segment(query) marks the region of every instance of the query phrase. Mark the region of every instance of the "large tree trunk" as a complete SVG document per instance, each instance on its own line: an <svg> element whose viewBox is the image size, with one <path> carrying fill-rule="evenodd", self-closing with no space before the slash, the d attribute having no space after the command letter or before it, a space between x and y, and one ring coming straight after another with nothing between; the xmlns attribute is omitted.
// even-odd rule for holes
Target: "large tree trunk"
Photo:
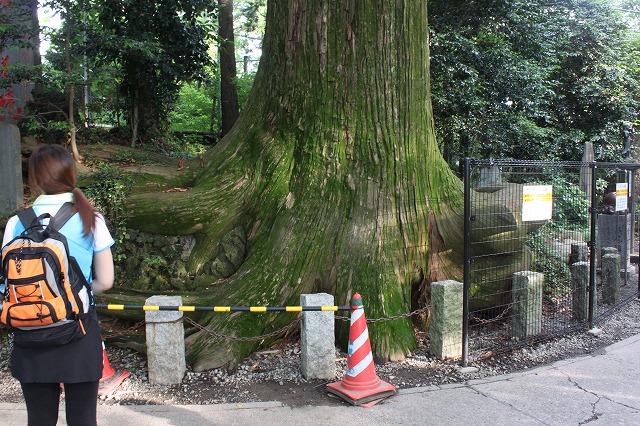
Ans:
<svg viewBox="0 0 640 426"><path fill-rule="evenodd" d="M426 1L391 2L383 0L341 2L288 0L268 3L267 22L262 59L249 101L234 130L206 156L206 167L189 192L144 194L133 197L130 205L135 214L130 226L151 232L198 235L198 242L190 259L193 272L210 262L220 238L237 226L244 227L248 243L246 260L233 275L204 294L213 305L298 305L300 293L327 292L335 295L337 304L347 304L354 291L362 294L367 318L389 317L407 313L428 289L428 283L445 278L461 278L461 252L454 253L451 247L462 248L462 186L443 160L435 140L430 99L428 35ZM207 332L201 331L188 338L189 361L196 371L235 363L256 348L254 343L214 342ZM200 322L211 330L241 336L263 335L294 320L290 314L215 314L207 316ZM415 347L413 323L407 318L368 325L374 356L393 360L401 359ZM349 328L344 324L339 333L343 344Z"/></svg>

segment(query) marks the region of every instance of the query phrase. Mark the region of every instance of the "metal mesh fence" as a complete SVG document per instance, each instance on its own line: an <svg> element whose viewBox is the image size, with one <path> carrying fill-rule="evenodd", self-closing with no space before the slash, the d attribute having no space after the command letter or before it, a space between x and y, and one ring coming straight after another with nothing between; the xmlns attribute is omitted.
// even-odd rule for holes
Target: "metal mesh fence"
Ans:
<svg viewBox="0 0 640 426"><path fill-rule="evenodd" d="M633 182L638 165L571 162L527 162L480 160L468 159L465 176L465 313L463 363L469 358L477 358L590 326L624 304L638 297L638 284L634 266L630 262L636 246L633 229L635 200Z"/></svg>

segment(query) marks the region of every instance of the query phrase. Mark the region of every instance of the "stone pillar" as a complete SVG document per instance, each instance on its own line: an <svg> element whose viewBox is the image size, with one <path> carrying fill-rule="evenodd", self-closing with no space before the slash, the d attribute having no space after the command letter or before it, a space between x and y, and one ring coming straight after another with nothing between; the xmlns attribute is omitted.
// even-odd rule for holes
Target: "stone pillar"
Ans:
<svg viewBox="0 0 640 426"><path fill-rule="evenodd" d="M336 375L335 350L335 317L333 311L304 311L302 315L301 328L301 373L307 379L334 379ZM317 294L301 294L300 299L301 306L334 306L334 295L323 293Z"/></svg>
<svg viewBox="0 0 640 426"><path fill-rule="evenodd" d="M502 172L500 166L493 165L488 167L484 167L480 169L480 174L479 181L477 187L483 188L484 187L489 187L501 184L502 182Z"/></svg>
<svg viewBox="0 0 640 426"><path fill-rule="evenodd" d="M23 203L23 191L21 145L19 128L16 125L0 122L0 183L0 213L14 213Z"/></svg>
<svg viewBox="0 0 640 426"><path fill-rule="evenodd" d="M521 338L540 334L542 330L542 300L544 280L544 274L538 272L526 271L522 271L513 274L512 291L513 299L512 334L514 337Z"/></svg>
<svg viewBox="0 0 640 426"><path fill-rule="evenodd" d="M457 358L462 356L463 306L463 284L453 280L448 280L431 283L431 318L430 337L431 353L440 359L449 358Z"/></svg>
<svg viewBox="0 0 640 426"><path fill-rule="evenodd" d="M582 244L572 243L570 250L570 260L569 264L574 264L572 263L587 261L588 259L588 246L582 242Z"/></svg>
<svg viewBox="0 0 640 426"><path fill-rule="evenodd" d="M598 214L598 228L598 242L599 260L601 261L603 255L609 252L604 250L609 247L616 249L621 257L621 268L620 273L627 274L635 272L635 266L630 263L631 246L633 227L632 213L617 212L616 214Z"/></svg>
<svg viewBox="0 0 640 426"><path fill-rule="evenodd" d="M605 254L602 258L602 300L604 304L614 305L620 302L620 268L621 258L619 254Z"/></svg>
<svg viewBox="0 0 640 426"><path fill-rule="evenodd" d="M180 384L186 371L183 317L183 311L145 311L147 356L148 362L149 382L156 384ZM182 306L182 300L181 296L152 296L146 300L146 305L161 306Z"/></svg>
<svg viewBox="0 0 640 426"><path fill-rule="evenodd" d="M587 197L591 198L592 171L591 167L587 166L582 166L580 174L580 186L581 190L585 193ZM593 162L595 157L594 152L593 146L592 142L585 142L585 144L582 159L583 162Z"/></svg>
<svg viewBox="0 0 640 426"><path fill-rule="evenodd" d="M584 321L588 319L589 299L589 263L585 262L577 262L570 266L571 271L573 294L572 306L573 312L573 319L579 321Z"/></svg>

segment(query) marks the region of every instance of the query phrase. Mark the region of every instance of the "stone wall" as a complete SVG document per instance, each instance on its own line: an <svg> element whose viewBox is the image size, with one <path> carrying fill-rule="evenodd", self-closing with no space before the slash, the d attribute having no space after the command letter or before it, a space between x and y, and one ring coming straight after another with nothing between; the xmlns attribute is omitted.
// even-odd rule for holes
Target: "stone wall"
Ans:
<svg viewBox="0 0 640 426"><path fill-rule="evenodd" d="M133 230L128 230L127 235L120 247L124 258L116 262L117 267L116 278L124 287L145 290L166 290L170 289L185 290L194 290L194 277L187 273L186 265L192 250L195 245L195 238L191 236L167 236L146 234Z"/></svg>
<svg viewBox="0 0 640 426"><path fill-rule="evenodd" d="M116 280L122 282L124 287L150 291L173 290L191 291L207 287L218 280L229 276L237 270L244 260L246 253L246 240L244 232L241 228L236 228L222 238L211 261L196 272L187 272L187 262L196 243L195 236L167 236L143 233L133 230L127 230L127 236L121 244L123 259L116 262L117 267Z"/></svg>

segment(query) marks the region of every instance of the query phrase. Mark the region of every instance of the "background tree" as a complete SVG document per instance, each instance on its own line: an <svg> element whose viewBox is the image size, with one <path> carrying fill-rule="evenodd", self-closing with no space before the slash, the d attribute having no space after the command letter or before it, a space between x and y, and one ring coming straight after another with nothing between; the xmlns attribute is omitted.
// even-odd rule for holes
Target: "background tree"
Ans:
<svg viewBox="0 0 640 426"><path fill-rule="evenodd" d="M638 85L635 72L628 62L628 31L620 14L608 3L580 0L526 2L518 0L463 2L433 0L430 4L432 47L434 111L440 144L448 161L454 168L457 161L465 156L556 160L580 160L584 141L592 141L598 148L598 159L609 161L616 159L620 140L618 127L621 120L634 120L637 113Z"/></svg>
<svg viewBox="0 0 640 426"><path fill-rule="evenodd" d="M233 0L218 0L218 7L219 24L218 35L218 45L220 61L220 84L221 124L221 137L225 136L231 129L237 120L239 113L238 92L237 94L236 79L237 75L236 66L236 59L234 38L233 11Z"/></svg>
<svg viewBox="0 0 640 426"><path fill-rule="evenodd" d="M201 80L205 78L204 69L210 62L206 40L209 31L205 20L201 19L201 13L210 7L210 2L203 0L165 0L140 2L118 1L97 1L95 6L100 12L98 18L99 30L90 35L90 44L93 48L92 56L97 58L97 65L115 64L121 69L122 77L119 89L129 105L127 120L131 130L131 143L133 147L139 138L146 141L164 134L168 128L168 113L176 99L180 82L192 80Z"/></svg>

